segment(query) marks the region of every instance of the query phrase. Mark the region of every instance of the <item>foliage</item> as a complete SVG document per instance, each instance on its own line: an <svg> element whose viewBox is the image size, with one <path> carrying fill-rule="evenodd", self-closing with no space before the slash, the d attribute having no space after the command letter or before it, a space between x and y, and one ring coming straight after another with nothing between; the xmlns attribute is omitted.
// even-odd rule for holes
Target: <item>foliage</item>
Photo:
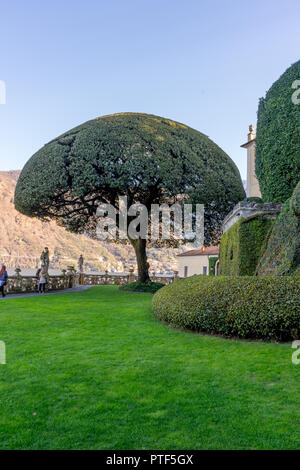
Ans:
<svg viewBox="0 0 300 470"><path fill-rule="evenodd" d="M215 276L215 269L216 263L218 260L219 259L218 256L214 257L215 256L211 256L209 259L209 276Z"/></svg>
<svg viewBox="0 0 300 470"><path fill-rule="evenodd" d="M118 287L123 290L137 292L146 292L153 293L157 292L160 288L164 287L164 284L157 282L149 282L145 283L137 282L133 282L131 283L121 285L123 286Z"/></svg>
<svg viewBox="0 0 300 470"><path fill-rule="evenodd" d="M275 221L267 215L263 214L260 214L245 218L241 218L228 230L224 233L221 239L219 256L220 262L219 275L253 275L261 257L265 250L270 232Z"/></svg>
<svg viewBox="0 0 300 470"><path fill-rule="evenodd" d="M297 61L274 83L267 93L265 99L261 98L258 109L258 114L256 144L256 171L264 201L269 202L283 202L291 196L292 192L299 180L300 176L300 106L295 105L292 101L292 95L295 90L292 89L293 82L300 79L300 61Z"/></svg>
<svg viewBox="0 0 300 470"><path fill-rule="evenodd" d="M300 218L300 180L294 191L291 198L290 203L290 209L292 214L299 218Z"/></svg>
<svg viewBox="0 0 300 470"><path fill-rule="evenodd" d="M204 332L236 337L282 341L287 341L300 337L300 277L272 278L242 277L219 277L211 278L203 276L193 276L165 287L156 293L153 299L153 309L158 318L172 325Z"/></svg>
<svg viewBox="0 0 300 470"><path fill-rule="evenodd" d="M236 166L226 153L222 150L205 135L182 124L163 118L151 115L135 113L123 113L101 117L87 122L71 130L51 141L30 158L21 172L15 191L15 207L27 216L43 218L47 217L56 219L69 230L80 233L85 232L95 234L97 221L96 211L100 203L109 203L118 208L118 196L127 196L129 206L136 202L143 204L149 209L152 204L181 202L205 204L205 243L210 244L218 238L223 219L233 206L245 196L239 172ZM146 246L138 241L134 244L139 270L146 274L142 281L149 278L147 269Z"/></svg>
<svg viewBox="0 0 300 470"><path fill-rule="evenodd" d="M299 182L291 197L282 207L281 212L275 223L269 239L267 247L263 255L257 268L257 274L272 276L288 275L299 272L300 264L300 184Z"/></svg>

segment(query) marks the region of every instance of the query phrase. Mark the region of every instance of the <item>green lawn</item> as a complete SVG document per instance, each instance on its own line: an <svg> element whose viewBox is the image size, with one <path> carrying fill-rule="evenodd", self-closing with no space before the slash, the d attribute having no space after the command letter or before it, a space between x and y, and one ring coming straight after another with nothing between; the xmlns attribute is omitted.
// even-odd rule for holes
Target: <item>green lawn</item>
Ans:
<svg viewBox="0 0 300 470"><path fill-rule="evenodd" d="M291 344L284 345L236 341L173 330L157 322L151 310L152 295L125 292L109 286L94 288L84 292L0 301L0 339L5 341L7 349L7 365L0 365L0 449L260 449L300 449L300 409L299 402L300 367L291 363Z"/></svg>

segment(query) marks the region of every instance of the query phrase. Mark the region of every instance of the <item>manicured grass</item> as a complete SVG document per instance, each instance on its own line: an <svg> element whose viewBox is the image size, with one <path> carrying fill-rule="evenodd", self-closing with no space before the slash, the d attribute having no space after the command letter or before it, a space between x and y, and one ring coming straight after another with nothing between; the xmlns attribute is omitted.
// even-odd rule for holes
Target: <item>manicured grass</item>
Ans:
<svg viewBox="0 0 300 470"><path fill-rule="evenodd" d="M299 399L300 367L291 363L291 344L268 344L260 342L242 342L172 330L156 321L151 309L152 295L127 292L109 286L96 288L80 293L6 300L0 302L0 339L5 341L7 349L7 365L0 365L0 449L285 449L300 449L300 412Z"/></svg>

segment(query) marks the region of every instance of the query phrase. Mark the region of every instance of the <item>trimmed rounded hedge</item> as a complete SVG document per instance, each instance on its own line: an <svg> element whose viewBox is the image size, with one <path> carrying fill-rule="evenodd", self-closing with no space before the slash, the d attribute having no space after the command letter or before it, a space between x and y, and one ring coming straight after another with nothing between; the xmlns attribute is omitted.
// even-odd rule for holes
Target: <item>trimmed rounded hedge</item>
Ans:
<svg viewBox="0 0 300 470"><path fill-rule="evenodd" d="M264 202L283 202L290 197L300 177L300 105L296 105L292 100L292 96L295 90L292 86L295 81L300 79L300 59L285 71L285 72L271 87L267 93L265 98L261 98L259 103L258 112L256 142L256 174L258 178Z"/></svg>
<svg viewBox="0 0 300 470"><path fill-rule="evenodd" d="M196 331L235 337L282 341L292 340L300 337L300 277L271 278L241 277L212 277L197 275L186 279L182 279L161 289L153 297L153 308L156 315L159 319L171 325L189 329Z"/></svg>

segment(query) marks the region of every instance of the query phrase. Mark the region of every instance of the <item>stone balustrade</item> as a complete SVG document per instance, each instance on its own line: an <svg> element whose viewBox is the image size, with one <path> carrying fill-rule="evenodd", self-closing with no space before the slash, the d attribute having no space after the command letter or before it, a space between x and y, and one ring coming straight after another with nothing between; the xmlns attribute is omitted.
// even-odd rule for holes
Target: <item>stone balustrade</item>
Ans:
<svg viewBox="0 0 300 470"><path fill-rule="evenodd" d="M6 293L25 293L36 292L38 287L37 280L36 276L21 275L21 270L16 270L16 274L13 276L9 276L5 290ZM60 275L53 275L49 276L49 280L46 286L47 290L48 291L66 289L74 286L76 282L75 276L71 276L66 274Z"/></svg>
<svg viewBox="0 0 300 470"><path fill-rule="evenodd" d="M102 273L83 273L79 274L79 285L120 285L128 283L137 281L137 274L130 270L129 272L121 273L110 273L106 271ZM174 281L178 279L178 273L176 270L173 274L162 274L150 273L151 281L155 282L159 282L165 284L169 284Z"/></svg>
<svg viewBox="0 0 300 470"><path fill-rule="evenodd" d="M88 285L92 286L97 285L120 285L136 281L137 279L137 275L132 268L129 272L120 273L110 272L106 271L102 273L96 273L90 272L80 273L76 272L73 266L68 266L68 270L62 270L62 275L49 275L46 287L47 291L67 289L79 285ZM37 278L33 275L22 275L22 272L20 268L16 268L14 275L9 276L5 290L6 293L25 293L36 292L38 288ZM170 274L150 273L151 281L165 284L169 284L178 279L178 271L175 271L174 274Z"/></svg>
<svg viewBox="0 0 300 470"><path fill-rule="evenodd" d="M264 203L248 202L242 201L237 204L233 209L225 218L222 225L222 232L224 233L232 227L240 218L244 218L262 214L267 218L275 218L279 215L281 208L282 204L278 203Z"/></svg>

